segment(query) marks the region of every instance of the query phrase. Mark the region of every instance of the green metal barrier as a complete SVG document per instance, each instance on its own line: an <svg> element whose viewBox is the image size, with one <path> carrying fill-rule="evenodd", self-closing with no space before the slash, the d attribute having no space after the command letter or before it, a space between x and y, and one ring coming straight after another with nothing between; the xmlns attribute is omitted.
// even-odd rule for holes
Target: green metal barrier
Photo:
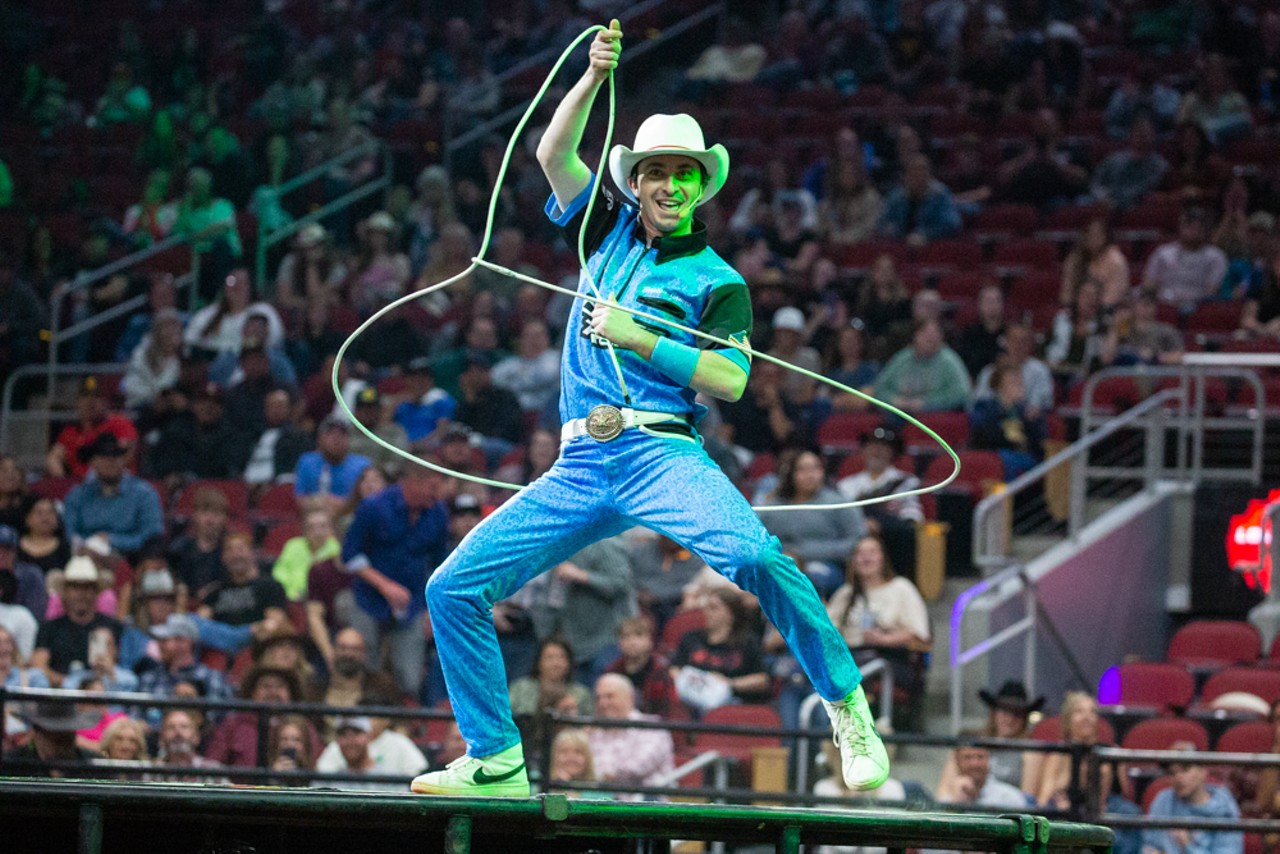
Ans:
<svg viewBox="0 0 1280 854"><path fill-rule="evenodd" d="M1085 850L1110 852L1113 832L1103 826L1051 821L1041 816L878 813L833 810L661 803L588 802L551 794L528 799L450 798L309 790L198 788L153 784L0 780L0 809L8 851L77 851L81 854L122 851L307 852L443 851L452 854L541 851L629 850L633 840L650 840L649 849L669 852L674 839L771 844L779 854L798 854L801 844L883 845L892 851L920 847L1026 854Z"/></svg>

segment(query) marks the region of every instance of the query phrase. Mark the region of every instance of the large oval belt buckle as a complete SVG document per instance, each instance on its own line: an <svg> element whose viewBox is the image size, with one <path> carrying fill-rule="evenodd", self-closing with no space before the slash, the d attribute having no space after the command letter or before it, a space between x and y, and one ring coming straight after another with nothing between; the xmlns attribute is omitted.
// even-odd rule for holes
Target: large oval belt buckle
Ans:
<svg viewBox="0 0 1280 854"><path fill-rule="evenodd" d="M585 428L588 435L598 441L604 442L616 438L624 428L624 420L621 410L611 405L601 404L593 408L586 417Z"/></svg>

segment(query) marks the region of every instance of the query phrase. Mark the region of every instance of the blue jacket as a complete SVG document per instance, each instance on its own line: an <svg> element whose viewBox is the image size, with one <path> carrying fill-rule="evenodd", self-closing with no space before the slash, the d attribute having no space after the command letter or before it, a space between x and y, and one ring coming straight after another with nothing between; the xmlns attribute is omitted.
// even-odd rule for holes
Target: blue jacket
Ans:
<svg viewBox="0 0 1280 854"><path fill-rule="evenodd" d="M100 482L95 478L90 478L74 487L68 494L64 502L64 518L67 529L74 535L83 538L105 531L113 548L119 552L137 551L148 538L164 534L164 520L159 498L150 484L126 472L115 495L103 494Z"/></svg>
<svg viewBox="0 0 1280 854"><path fill-rule="evenodd" d="M371 567L411 591L409 610L405 613L392 615L385 598L362 579L355 578L353 592L356 604L374 619L385 621L395 618L401 622L407 622L425 610L425 585L430 575L446 556L448 512L441 501L419 512L413 523L400 486L394 485L360 502L343 542L342 558L349 572Z"/></svg>
<svg viewBox="0 0 1280 854"><path fill-rule="evenodd" d="M322 493L342 497L349 496L361 474L372 463L367 457L349 452L338 465L334 466L327 462L320 451L308 451L299 458L295 471L295 494L300 497L314 495ZM329 481L327 489L322 490L322 479L327 468Z"/></svg>

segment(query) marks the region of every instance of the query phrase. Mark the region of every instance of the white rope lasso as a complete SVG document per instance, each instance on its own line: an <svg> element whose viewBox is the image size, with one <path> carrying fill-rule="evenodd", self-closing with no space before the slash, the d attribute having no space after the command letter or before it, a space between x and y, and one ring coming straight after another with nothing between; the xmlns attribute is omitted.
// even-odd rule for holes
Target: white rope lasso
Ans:
<svg viewBox="0 0 1280 854"><path fill-rule="evenodd" d="M400 297L380 309L359 325L343 343L336 354L331 380L337 403L354 427L377 445L412 463L434 470L444 475L495 488L518 491L525 486L453 470L416 456L383 440L359 422L343 397L339 375L343 357L352 343L380 318L402 305L448 287L469 275L479 266L514 279L577 298L583 294L484 260L492 234L498 199L516 143L564 63L580 43L605 27L597 25L585 30L564 50L553 66L510 136L491 196L484 232L477 254L467 268L451 277ZM586 224L590 219L605 168L616 117L616 94L612 73L609 77L609 119L600 161L594 174L591 190L577 242L578 259L594 301L637 317L650 320L727 348L737 349L752 358L765 360L862 399L917 426L940 446L953 460L953 471L939 483L871 498L831 504L791 504L754 506L756 512L775 512L818 509L831 510L865 506L930 493L945 487L957 478L960 470L960 460L954 449L929 427L911 415L889 403L789 362L753 349L748 345L719 337L640 310L619 305L616 301L602 297L588 269L584 249ZM625 387L620 365L612 344L607 342L621 384Z"/></svg>

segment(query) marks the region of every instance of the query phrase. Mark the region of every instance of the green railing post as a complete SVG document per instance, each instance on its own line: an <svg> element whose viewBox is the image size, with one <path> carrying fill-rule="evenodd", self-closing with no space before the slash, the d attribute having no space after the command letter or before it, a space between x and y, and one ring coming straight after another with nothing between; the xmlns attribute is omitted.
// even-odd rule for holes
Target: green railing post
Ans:
<svg viewBox="0 0 1280 854"><path fill-rule="evenodd" d="M445 854L470 854L473 821L471 817L466 815L455 815L450 818L447 825L444 850Z"/></svg>
<svg viewBox="0 0 1280 854"><path fill-rule="evenodd" d="M87 803L81 805L79 810L78 843L78 854L100 854L102 849L103 829L104 820L102 808L98 804Z"/></svg>
<svg viewBox="0 0 1280 854"><path fill-rule="evenodd" d="M801 829L799 826L791 825L784 828L781 834L776 847L777 854L798 854L800 846L801 836Z"/></svg>

